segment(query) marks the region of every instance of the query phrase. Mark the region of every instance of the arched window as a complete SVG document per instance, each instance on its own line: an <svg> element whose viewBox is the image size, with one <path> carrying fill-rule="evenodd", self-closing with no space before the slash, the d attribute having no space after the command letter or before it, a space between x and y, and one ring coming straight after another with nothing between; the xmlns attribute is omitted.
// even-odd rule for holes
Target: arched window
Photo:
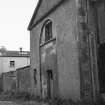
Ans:
<svg viewBox="0 0 105 105"><path fill-rule="evenodd" d="M42 28L41 37L40 36L41 40L40 38L40 44L46 43L47 42L53 38L52 29L52 21L51 20L47 20L47 22L46 20Z"/></svg>
<svg viewBox="0 0 105 105"><path fill-rule="evenodd" d="M51 39L52 39L52 22L50 21L46 23L48 24L45 25L45 42Z"/></svg>

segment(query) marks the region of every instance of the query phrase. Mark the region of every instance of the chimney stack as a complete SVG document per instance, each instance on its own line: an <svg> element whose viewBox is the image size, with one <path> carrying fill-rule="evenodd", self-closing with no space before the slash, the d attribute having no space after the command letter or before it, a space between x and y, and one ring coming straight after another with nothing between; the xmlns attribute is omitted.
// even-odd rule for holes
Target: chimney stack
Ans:
<svg viewBox="0 0 105 105"><path fill-rule="evenodd" d="M22 52L22 47L20 47L20 52Z"/></svg>

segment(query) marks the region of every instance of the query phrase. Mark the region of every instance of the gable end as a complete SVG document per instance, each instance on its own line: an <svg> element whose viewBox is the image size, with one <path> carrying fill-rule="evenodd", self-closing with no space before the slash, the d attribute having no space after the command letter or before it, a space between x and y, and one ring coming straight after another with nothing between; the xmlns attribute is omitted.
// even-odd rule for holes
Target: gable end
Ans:
<svg viewBox="0 0 105 105"><path fill-rule="evenodd" d="M51 13L59 7L62 3L68 1L66 0L56 0L56 2L54 6L53 4L51 8L50 6L50 9L47 11L45 11L47 12L43 14L40 18L36 19L36 17L40 8L41 8L41 4L43 3L43 0L39 0L38 4L35 10L29 25L28 28L28 30L30 30L38 24ZM34 22L35 18L36 20L34 24Z"/></svg>

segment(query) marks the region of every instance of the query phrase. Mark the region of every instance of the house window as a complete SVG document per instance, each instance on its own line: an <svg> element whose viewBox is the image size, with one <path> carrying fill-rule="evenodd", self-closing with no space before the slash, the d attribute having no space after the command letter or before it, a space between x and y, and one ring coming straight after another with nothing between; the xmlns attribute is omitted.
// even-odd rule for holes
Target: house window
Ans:
<svg viewBox="0 0 105 105"><path fill-rule="evenodd" d="M37 71L38 70L34 69L34 83L37 84L37 80L36 75L37 75Z"/></svg>
<svg viewBox="0 0 105 105"><path fill-rule="evenodd" d="M15 61L10 61L10 67L15 67Z"/></svg>
<svg viewBox="0 0 105 105"><path fill-rule="evenodd" d="M51 39L52 37L52 22L48 22L45 26L45 42Z"/></svg>

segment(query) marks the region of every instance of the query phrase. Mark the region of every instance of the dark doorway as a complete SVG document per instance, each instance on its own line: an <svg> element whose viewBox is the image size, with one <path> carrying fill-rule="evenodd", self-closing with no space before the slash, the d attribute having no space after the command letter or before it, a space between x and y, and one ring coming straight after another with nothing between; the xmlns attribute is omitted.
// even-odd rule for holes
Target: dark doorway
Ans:
<svg viewBox="0 0 105 105"><path fill-rule="evenodd" d="M52 70L47 70L47 94L48 98L52 98L53 96L53 74Z"/></svg>
<svg viewBox="0 0 105 105"><path fill-rule="evenodd" d="M98 65L99 69L98 73L99 71L99 83L100 93L105 93L105 43L101 44L100 45L98 51L99 56L98 54L99 58L98 59Z"/></svg>

